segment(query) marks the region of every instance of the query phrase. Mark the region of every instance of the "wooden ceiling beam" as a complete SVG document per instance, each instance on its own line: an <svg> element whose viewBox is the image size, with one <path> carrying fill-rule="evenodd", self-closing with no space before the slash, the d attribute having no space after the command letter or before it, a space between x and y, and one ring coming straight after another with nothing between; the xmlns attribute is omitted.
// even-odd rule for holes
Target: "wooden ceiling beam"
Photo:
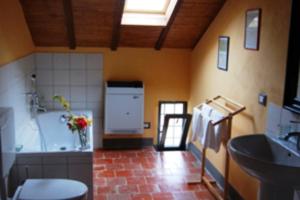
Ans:
<svg viewBox="0 0 300 200"><path fill-rule="evenodd" d="M210 25L214 20L217 16L220 11L225 3L225 0L221 3L220 4L219 8L215 14L214 12L214 17L210 20L210 24L209 22L205 28L205 30L203 33L202 30L195 40L193 44L192 49L194 49L197 45L206 32L207 32L208 28Z"/></svg>
<svg viewBox="0 0 300 200"><path fill-rule="evenodd" d="M171 27L182 4L183 0L178 0L171 16L170 17L170 18L166 26L166 27L163 28L157 41L155 45L155 49L158 50L160 50L161 49L164 42Z"/></svg>
<svg viewBox="0 0 300 200"><path fill-rule="evenodd" d="M115 11L114 16L113 28L112 32L111 49L113 51L117 50L119 43L120 39L121 23L123 12L125 4L125 0L117 0L116 3Z"/></svg>
<svg viewBox="0 0 300 200"><path fill-rule="evenodd" d="M65 24L67 29L68 41L70 50L71 49L75 49L76 47L76 43L74 27L73 15L72 4L71 0L63 0L64 13L65 17Z"/></svg>

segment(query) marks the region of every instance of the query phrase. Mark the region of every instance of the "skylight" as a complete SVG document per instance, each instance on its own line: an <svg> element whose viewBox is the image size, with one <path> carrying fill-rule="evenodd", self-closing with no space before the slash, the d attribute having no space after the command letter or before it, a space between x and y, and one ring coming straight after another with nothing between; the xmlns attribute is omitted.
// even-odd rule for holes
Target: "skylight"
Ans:
<svg viewBox="0 0 300 200"><path fill-rule="evenodd" d="M155 13L161 14L165 14L165 12L170 2L170 0L127 0L125 6L125 10L126 12L137 13L135 12L142 13L152 13L157 14Z"/></svg>
<svg viewBox="0 0 300 200"><path fill-rule="evenodd" d="M137 25L160 26L166 26L171 15L174 9L177 2L177 0L126 0L122 18L122 25Z"/></svg>

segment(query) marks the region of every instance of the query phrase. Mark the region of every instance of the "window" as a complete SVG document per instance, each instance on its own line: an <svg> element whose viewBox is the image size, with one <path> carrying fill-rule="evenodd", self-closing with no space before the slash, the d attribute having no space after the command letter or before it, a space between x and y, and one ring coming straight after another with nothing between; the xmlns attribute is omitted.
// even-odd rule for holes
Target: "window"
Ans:
<svg viewBox="0 0 300 200"><path fill-rule="evenodd" d="M159 102L159 118L158 127L159 127L158 134L158 141L160 141L162 134L165 116L167 114L187 114L187 103L185 102ZM182 137L185 121L182 119L170 119L165 142L165 147L167 148L178 147L180 144Z"/></svg>
<svg viewBox="0 0 300 200"><path fill-rule="evenodd" d="M174 9L177 2L177 0L126 0L121 23L123 25L138 25L161 26L166 26L171 15Z"/></svg>

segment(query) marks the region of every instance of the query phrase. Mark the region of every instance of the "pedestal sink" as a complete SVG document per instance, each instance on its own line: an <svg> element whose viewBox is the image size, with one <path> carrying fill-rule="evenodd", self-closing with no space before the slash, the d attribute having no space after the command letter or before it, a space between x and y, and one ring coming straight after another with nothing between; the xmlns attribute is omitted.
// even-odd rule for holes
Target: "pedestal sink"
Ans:
<svg viewBox="0 0 300 200"><path fill-rule="evenodd" d="M259 200L293 200L294 190L295 188L300 186L300 157L286 148L275 139L262 134L257 134L255 135L250 135L237 137L230 140L228 144L228 149L231 156L240 166L244 170L250 175L256 177L260 182L260 188L258 196Z"/></svg>

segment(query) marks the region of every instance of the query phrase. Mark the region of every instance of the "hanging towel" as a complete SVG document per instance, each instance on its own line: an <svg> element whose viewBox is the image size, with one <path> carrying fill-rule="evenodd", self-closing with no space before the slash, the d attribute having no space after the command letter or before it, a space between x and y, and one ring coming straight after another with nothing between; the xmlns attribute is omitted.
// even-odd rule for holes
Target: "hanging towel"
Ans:
<svg viewBox="0 0 300 200"><path fill-rule="evenodd" d="M202 104L200 108L196 107L193 109L192 128L192 141L196 141L197 139L205 148L207 145L207 134L209 123L211 122L210 115L213 109L212 107L206 104Z"/></svg>
<svg viewBox="0 0 300 200"><path fill-rule="evenodd" d="M218 152L222 143L223 139L227 137L228 131L227 120L215 126L213 126L210 122L207 132L207 147L212 149L216 152ZM210 118L212 122L214 122L218 121L224 118L224 115L218 111L214 109L211 111Z"/></svg>

